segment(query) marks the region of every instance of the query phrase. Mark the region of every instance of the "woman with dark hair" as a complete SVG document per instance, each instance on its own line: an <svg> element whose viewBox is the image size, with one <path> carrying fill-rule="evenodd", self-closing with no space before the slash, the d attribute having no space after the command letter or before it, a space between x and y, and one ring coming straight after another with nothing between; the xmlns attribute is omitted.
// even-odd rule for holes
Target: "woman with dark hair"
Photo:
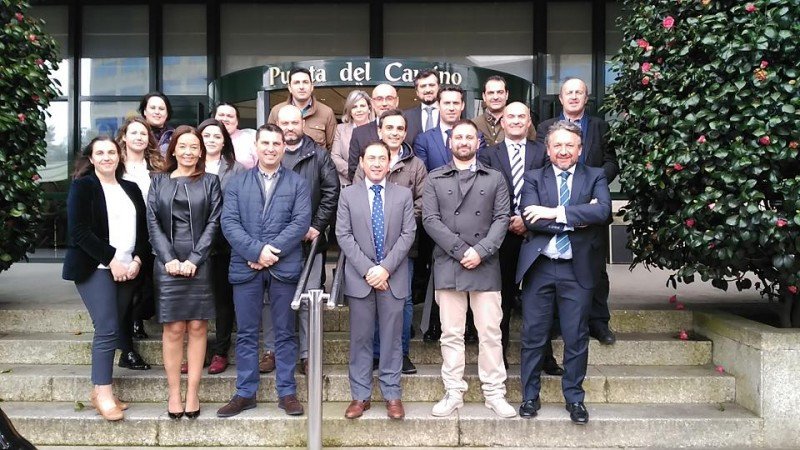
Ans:
<svg viewBox="0 0 800 450"><path fill-rule="evenodd" d="M144 117L151 128L159 150L164 154L174 131L168 124L173 112L170 101L166 95L160 92L151 92L144 96L140 102L138 110L140 114Z"/></svg>
<svg viewBox="0 0 800 450"><path fill-rule="evenodd" d="M116 139L122 151L125 171L123 178L136 183L142 192L146 204L151 180L151 172L160 170L165 162L157 147L154 135L147 121L142 116L132 116L126 120L118 132ZM148 337L144 328L143 320L152 317L154 313L152 271L153 258L151 254L142 256L142 282L136 291L134 298L121 326L131 331L132 337L139 339L144 339ZM124 367L136 370L146 370L150 367L133 348L132 342L128 343L123 342L122 355L119 362L120 367Z"/></svg>
<svg viewBox="0 0 800 450"><path fill-rule="evenodd" d="M67 200L68 248L64 262L62 278L73 281L91 317L95 331L92 346L92 382L94 386L90 396L91 403L105 419L113 421L124 419L123 411L128 407L114 396L112 389L112 377L114 353L120 342L130 338L125 335L128 330L120 328L121 316L128 308L142 264L142 256L150 252L147 240L146 210L140 189L135 183L123 179L122 153L118 144L108 136L98 136L88 144L76 166Z"/></svg>
<svg viewBox="0 0 800 450"><path fill-rule="evenodd" d="M170 418L178 419L184 415L193 419L200 414L198 390L205 355L208 320L215 318L214 301L210 284L210 272L208 260L214 240L218 232L221 207L220 185L217 176L205 173L206 150L199 132L191 126L179 126L174 133L168 147L163 171L153 177L148 197L147 216L151 242L156 258L154 265L154 282L158 321L163 324L163 357L169 392L167 411ZM188 379L185 408L181 402L180 367L182 358L184 334L189 334L187 351Z"/></svg>
<svg viewBox="0 0 800 450"><path fill-rule="evenodd" d="M208 371L210 375L224 372L229 364L227 356L231 341L231 337L235 316L232 287L228 281L228 273L230 261L230 246L220 231L216 238L211 257L211 283L214 294L216 309L216 339L212 349L213 354ZM198 130L201 133L206 150L205 169L207 173L213 173L219 176L223 198L228 183L236 174L246 172L245 167L235 160L233 144L224 124L216 119L207 119L199 125Z"/></svg>

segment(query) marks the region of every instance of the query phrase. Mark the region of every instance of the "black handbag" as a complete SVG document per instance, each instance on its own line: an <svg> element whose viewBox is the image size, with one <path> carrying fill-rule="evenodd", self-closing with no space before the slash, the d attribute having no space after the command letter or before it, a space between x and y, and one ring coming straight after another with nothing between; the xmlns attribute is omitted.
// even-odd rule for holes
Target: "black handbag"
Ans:
<svg viewBox="0 0 800 450"><path fill-rule="evenodd" d="M0 407L0 450L36 450L36 447L19 434L8 417Z"/></svg>

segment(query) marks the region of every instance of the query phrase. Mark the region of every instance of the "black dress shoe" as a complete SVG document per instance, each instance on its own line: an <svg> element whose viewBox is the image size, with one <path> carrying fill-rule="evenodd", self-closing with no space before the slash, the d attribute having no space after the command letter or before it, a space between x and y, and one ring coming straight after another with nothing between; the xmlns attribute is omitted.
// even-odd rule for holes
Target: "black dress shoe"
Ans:
<svg viewBox="0 0 800 450"><path fill-rule="evenodd" d="M411 358L407 355L406 354L403 358L401 373L406 375L411 374L415 374L417 373L417 369L416 367L410 359Z"/></svg>
<svg viewBox="0 0 800 450"><path fill-rule="evenodd" d="M132 337L138 339L146 339L149 337L144 328L143 320L134 320L132 330Z"/></svg>
<svg viewBox="0 0 800 450"><path fill-rule="evenodd" d="M121 355L118 363L119 367L126 368L133 370L148 370L152 367L143 360L143 359L137 352L133 351L123 352Z"/></svg>
<svg viewBox="0 0 800 450"><path fill-rule="evenodd" d="M435 326L428 329L423 335L423 342L429 343L438 342L441 336L441 327Z"/></svg>
<svg viewBox="0 0 800 450"><path fill-rule="evenodd" d="M570 414L570 418L572 422L579 425L583 425L587 424L589 419L589 415L587 410L583 402L577 402L575 403L567 403L565 408Z"/></svg>
<svg viewBox="0 0 800 450"><path fill-rule="evenodd" d="M605 328L600 328L590 331L590 336L596 338L601 344L606 345L612 345L616 342L616 338L614 334L608 327L603 327Z"/></svg>
<svg viewBox="0 0 800 450"><path fill-rule="evenodd" d="M541 407L540 400L538 396L536 399L524 401L521 405L519 409L519 413L520 417L525 418L532 418L537 416L538 411Z"/></svg>
<svg viewBox="0 0 800 450"><path fill-rule="evenodd" d="M546 374L556 376L562 376L564 373L564 369L558 365L554 358L549 360L547 360L543 363L543 367L542 369Z"/></svg>

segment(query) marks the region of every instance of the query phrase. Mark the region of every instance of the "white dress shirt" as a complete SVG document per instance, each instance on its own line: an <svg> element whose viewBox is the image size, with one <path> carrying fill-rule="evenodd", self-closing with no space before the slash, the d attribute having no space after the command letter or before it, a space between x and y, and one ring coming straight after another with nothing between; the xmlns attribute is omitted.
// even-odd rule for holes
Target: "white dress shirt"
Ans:
<svg viewBox="0 0 800 450"><path fill-rule="evenodd" d="M556 245L557 235L554 235L548 243L543 252L544 255L552 259L572 259L572 242L570 242L570 247L568 251L562 254L558 252ZM564 206L560 205L556 207L556 223L567 224L566 212ZM561 183L563 182L560 175L564 171L554 166L552 166L556 179L556 191L560 198ZM567 179L567 184L571 197L575 169L575 165L566 170L571 174ZM575 229L569 226L565 226L563 231L565 232L574 230Z"/></svg>

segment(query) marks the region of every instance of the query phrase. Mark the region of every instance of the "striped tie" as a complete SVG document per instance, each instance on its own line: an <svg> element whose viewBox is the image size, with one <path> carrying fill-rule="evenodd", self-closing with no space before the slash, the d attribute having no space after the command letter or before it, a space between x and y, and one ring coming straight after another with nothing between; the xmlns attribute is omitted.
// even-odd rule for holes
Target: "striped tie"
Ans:
<svg viewBox="0 0 800 450"><path fill-rule="evenodd" d="M511 169L513 189L513 207L516 213L519 213L521 197L521 192L523 184L523 164L521 154L521 144L511 144L512 150L511 165Z"/></svg>
<svg viewBox="0 0 800 450"><path fill-rule="evenodd" d="M570 175L569 171L564 171L559 175L561 179L559 191L559 205L568 207L570 199L570 190L567 183L567 180ZM561 256L570 251L570 244L569 237L567 232L563 232L556 235L556 249Z"/></svg>

